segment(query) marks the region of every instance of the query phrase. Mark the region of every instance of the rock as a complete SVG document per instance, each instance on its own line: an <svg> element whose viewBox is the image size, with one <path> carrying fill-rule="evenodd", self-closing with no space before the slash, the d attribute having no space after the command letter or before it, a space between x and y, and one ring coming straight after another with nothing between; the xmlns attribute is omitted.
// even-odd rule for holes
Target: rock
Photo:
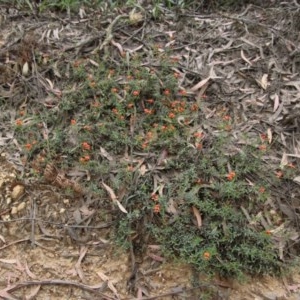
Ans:
<svg viewBox="0 0 300 300"><path fill-rule="evenodd" d="M11 194L11 198L14 200L16 200L20 198L24 193L25 189L23 185L16 185L13 189Z"/></svg>

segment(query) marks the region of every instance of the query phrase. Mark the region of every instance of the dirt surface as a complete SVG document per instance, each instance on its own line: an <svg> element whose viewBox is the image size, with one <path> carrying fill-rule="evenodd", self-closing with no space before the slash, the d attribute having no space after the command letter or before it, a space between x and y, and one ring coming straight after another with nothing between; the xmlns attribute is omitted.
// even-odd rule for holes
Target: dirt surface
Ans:
<svg viewBox="0 0 300 300"><path fill-rule="evenodd" d="M64 91L60 84L64 75L60 74L60 68L96 49L118 57L123 50L131 54L139 51L143 45L138 27L132 26L132 37L117 27L119 44L113 41L108 50L109 24L125 11L119 11L103 20L99 18L101 12L81 10L72 20L58 14L43 14L38 16L3 7L1 20L1 59L0 74L2 106L5 113L1 113L0 166L0 299L196 299L271 300L280 299L293 300L300 299L300 276L297 271L281 279L270 278L249 278L242 284L232 280L199 278L191 267L165 259L155 245L149 245L143 259L134 263L133 251L124 252L113 243L113 230L114 214L107 199L100 199L84 191L76 182L88 180L88 174L75 168L64 173L50 165L46 165L42 153L28 164L28 158L14 137L13 125L18 117L17 113L25 107L29 98L46 107L55 107ZM195 87L189 91L202 106L208 116L207 130L213 135L215 126L212 115L222 107L235 113L236 130L233 134L238 138L243 131L269 132L269 142L276 134L279 151L264 158L272 163L288 165L287 157L292 159L298 173L300 152L299 127L299 4L292 9L283 3L282 7L266 10L251 5L235 15L220 14L206 15L183 13L183 18L174 22L174 16L166 9L162 25L147 22L149 36L159 31L157 42L159 51L169 47L174 49L174 58L183 61L182 73L186 72L181 84ZM284 244L286 251L280 254L282 259L299 240L299 228L295 224L299 216L294 217L299 207L299 175L293 184L280 187L273 209L281 215L287 215L293 222L289 222L285 231L290 233ZM52 81L38 76L27 77L24 65L36 63L31 55L32 45L39 53L45 67L43 75L51 73ZM189 75L201 73L201 80L197 87L189 81ZM28 171L35 167L41 176L37 179L32 177ZM188 17L196 26L185 30ZM69 196L65 188L73 188L76 196ZM204 92L211 95L209 101L203 101ZM126 41L136 35L129 46ZM291 255L298 256L297 251L291 251ZM49 64L50 56L56 64Z"/></svg>

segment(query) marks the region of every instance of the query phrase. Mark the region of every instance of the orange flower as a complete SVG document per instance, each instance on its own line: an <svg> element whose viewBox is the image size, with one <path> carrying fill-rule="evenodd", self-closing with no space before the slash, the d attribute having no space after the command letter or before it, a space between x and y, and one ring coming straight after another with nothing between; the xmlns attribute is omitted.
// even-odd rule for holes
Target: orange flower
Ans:
<svg viewBox="0 0 300 300"><path fill-rule="evenodd" d="M70 121L71 125L75 125L76 124L76 120L74 119L73 119Z"/></svg>
<svg viewBox="0 0 300 300"><path fill-rule="evenodd" d="M134 95L132 96L138 96L140 93L140 91L136 90L134 90L132 94Z"/></svg>
<svg viewBox="0 0 300 300"><path fill-rule="evenodd" d="M23 121L21 119L17 119L15 122L17 126L22 126L23 125Z"/></svg>
<svg viewBox="0 0 300 300"><path fill-rule="evenodd" d="M268 138L266 134L262 133L261 135L260 133L260 138L262 141L266 141Z"/></svg>
<svg viewBox="0 0 300 300"><path fill-rule="evenodd" d="M28 151L32 149L32 144L28 143L25 145L25 147Z"/></svg>
<svg viewBox="0 0 300 300"><path fill-rule="evenodd" d="M264 187L260 187L259 189L259 193L264 193L265 192L265 188Z"/></svg>
<svg viewBox="0 0 300 300"><path fill-rule="evenodd" d="M287 167L294 169L297 167L292 163L288 163L290 164L287 164Z"/></svg>
<svg viewBox="0 0 300 300"><path fill-rule="evenodd" d="M80 158L80 162L83 163L85 163L89 161L90 160L90 156L89 155L85 155L85 156Z"/></svg>
<svg viewBox="0 0 300 300"><path fill-rule="evenodd" d="M182 112L184 112L185 108L183 107L179 107L174 110L181 113Z"/></svg>
<svg viewBox="0 0 300 300"><path fill-rule="evenodd" d="M111 91L113 93L117 93L118 91L118 89L116 88L112 88Z"/></svg>
<svg viewBox="0 0 300 300"><path fill-rule="evenodd" d="M148 147L148 142L144 142L142 145L142 148L145 149Z"/></svg>
<svg viewBox="0 0 300 300"><path fill-rule="evenodd" d="M232 172L229 172L226 176L229 181L232 181L236 175L236 173L234 171L230 171Z"/></svg>
<svg viewBox="0 0 300 300"><path fill-rule="evenodd" d="M169 113L168 117L169 115L169 118L173 119L171 118L175 118L175 114L171 112L172 113Z"/></svg>
<svg viewBox="0 0 300 300"><path fill-rule="evenodd" d="M271 230L267 230L264 232L268 235L271 235L272 234Z"/></svg>
<svg viewBox="0 0 300 300"><path fill-rule="evenodd" d="M225 115L223 118L224 121L228 121L232 119L231 118L229 115Z"/></svg>
<svg viewBox="0 0 300 300"><path fill-rule="evenodd" d="M231 131L232 129L231 125L226 125L225 128L226 131Z"/></svg>
<svg viewBox="0 0 300 300"><path fill-rule="evenodd" d="M199 108L197 104L195 104L197 103L193 104L190 108L191 111L198 111Z"/></svg>
<svg viewBox="0 0 300 300"><path fill-rule="evenodd" d="M207 251L203 253L203 257L205 260L209 260L211 257L211 256L210 252Z"/></svg>
<svg viewBox="0 0 300 300"><path fill-rule="evenodd" d="M187 95L187 92L184 90L180 90L179 93L182 97L183 96Z"/></svg>
<svg viewBox="0 0 300 300"><path fill-rule="evenodd" d="M85 150L90 150L91 149L91 145L86 142L83 142L82 144L82 148Z"/></svg>
<svg viewBox="0 0 300 300"><path fill-rule="evenodd" d="M264 152L265 151L267 150L267 146L264 144L263 144L259 146L259 150Z"/></svg>
<svg viewBox="0 0 300 300"><path fill-rule="evenodd" d="M146 136L148 140L152 139L153 137L153 132L149 131L150 132L147 132Z"/></svg>
<svg viewBox="0 0 300 300"><path fill-rule="evenodd" d="M154 193L151 195L151 199L156 202L158 201L158 195Z"/></svg>
<svg viewBox="0 0 300 300"><path fill-rule="evenodd" d="M146 109L145 107L144 112L144 113L149 115L154 113L154 110L150 109Z"/></svg>
<svg viewBox="0 0 300 300"><path fill-rule="evenodd" d="M160 204L155 204L155 205L153 209L154 214L155 213L159 213L160 211Z"/></svg>
<svg viewBox="0 0 300 300"><path fill-rule="evenodd" d="M202 138L203 137L203 133L201 132L195 132L194 135L195 138Z"/></svg>

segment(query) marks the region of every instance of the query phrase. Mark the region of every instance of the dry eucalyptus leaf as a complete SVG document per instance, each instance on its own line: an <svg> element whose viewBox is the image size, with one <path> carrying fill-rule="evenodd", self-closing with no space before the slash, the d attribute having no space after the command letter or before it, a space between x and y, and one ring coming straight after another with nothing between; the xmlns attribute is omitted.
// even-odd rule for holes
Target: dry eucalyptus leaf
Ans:
<svg viewBox="0 0 300 300"><path fill-rule="evenodd" d="M109 194L112 201L116 201L117 199L117 197L115 193L112 188L111 188L103 182L102 183L102 184L105 189L108 193Z"/></svg>
<svg viewBox="0 0 300 300"><path fill-rule="evenodd" d="M296 183L300 184L300 176L298 176L294 178L293 181Z"/></svg>
<svg viewBox="0 0 300 300"><path fill-rule="evenodd" d="M243 50L241 50L241 55L242 59L246 62L251 66L252 64L250 60L248 60L244 54Z"/></svg>
<svg viewBox="0 0 300 300"><path fill-rule="evenodd" d="M202 219L199 211L194 205L192 208L194 216L196 217L197 223L197 228L201 228L202 224Z"/></svg>
<svg viewBox="0 0 300 300"><path fill-rule="evenodd" d="M25 62L22 68L22 74L23 76L27 76L29 72L29 66L28 62Z"/></svg>
<svg viewBox="0 0 300 300"><path fill-rule="evenodd" d="M269 144L271 144L272 140L272 132L270 128L268 128L267 131L267 135Z"/></svg>

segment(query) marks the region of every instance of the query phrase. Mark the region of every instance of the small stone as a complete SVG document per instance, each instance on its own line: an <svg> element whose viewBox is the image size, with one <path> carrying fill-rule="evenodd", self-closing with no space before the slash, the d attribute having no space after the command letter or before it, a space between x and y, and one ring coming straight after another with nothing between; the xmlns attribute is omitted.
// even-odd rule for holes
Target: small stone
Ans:
<svg viewBox="0 0 300 300"><path fill-rule="evenodd" d="M21 202L17 207L18 212L22 211L26 206L26 203L25 202Z"/></svg>
<svg viewBox="0 0 300 300"><path fill-rule="evenodd" d="M24 187L23 185L16 185L13 189L11 194L11 198L14 200L16 200L20 198L24 193L25 188Z"/></svg>
<svg viewBox="0 0 300 300"><path fill-rule="evenodd" d="M63 214L65 212L65 208L61 208L59 212L61 214Z"/></svg>
<svg viewBox="0 0 300 300"><path fill-rule="evenodd" d="M12 207L11 212L12 216L13 215L17 214L18 210L17 207Z"/></svg>

